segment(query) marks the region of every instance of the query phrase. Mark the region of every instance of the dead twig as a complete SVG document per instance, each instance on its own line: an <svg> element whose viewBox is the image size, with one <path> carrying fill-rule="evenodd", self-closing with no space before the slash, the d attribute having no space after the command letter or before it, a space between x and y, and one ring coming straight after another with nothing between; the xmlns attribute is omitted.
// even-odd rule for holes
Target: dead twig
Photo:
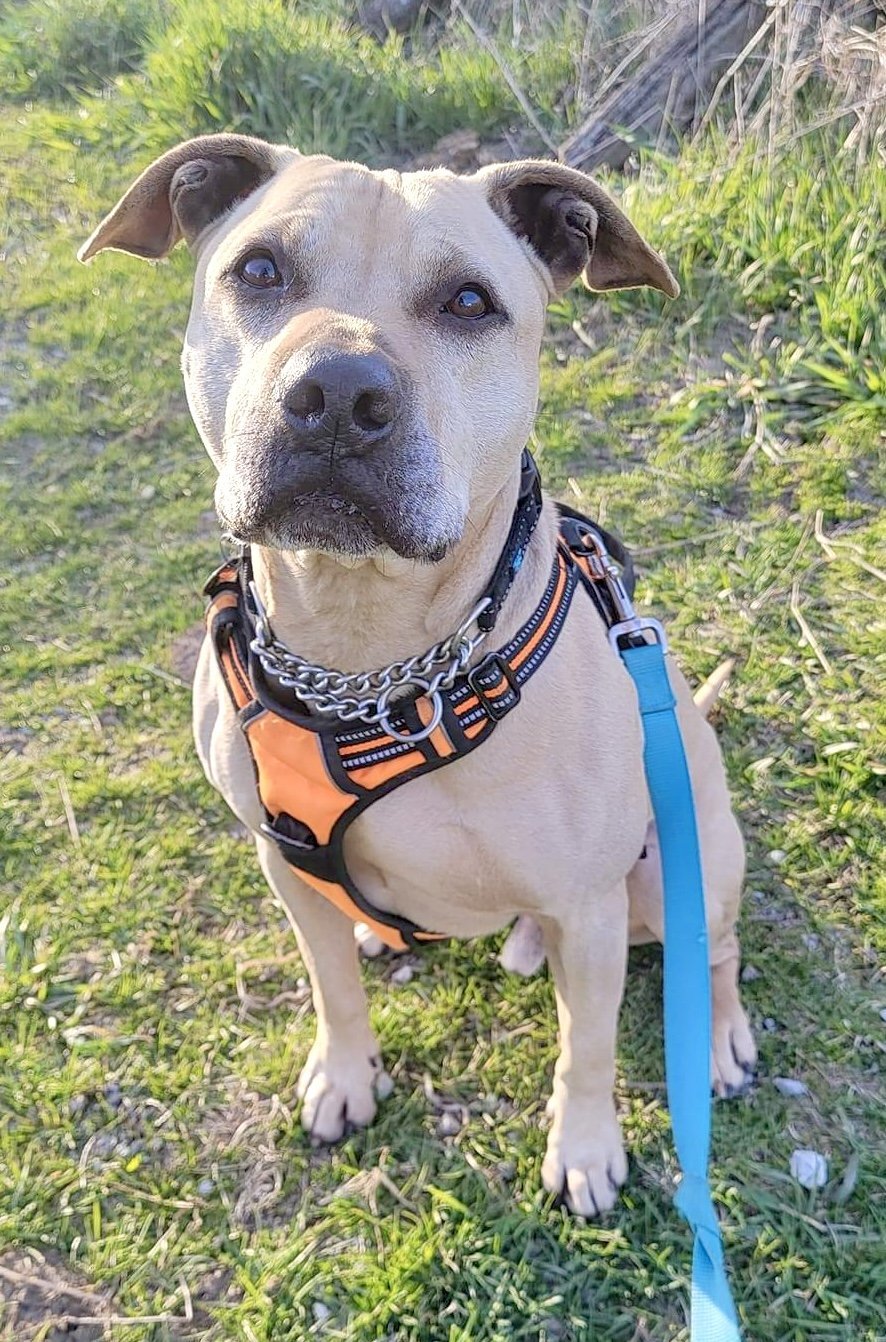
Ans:
<svg viewBox="0 0 886 1342"><path fill-rule="evenodd" d="M559 157L557 144L553 141L540 121L510 69L502 57L495 43L477 23L464 5L461 0L454 0L453 8L462 16L474 36L495 62L524 114L546 147L555 157Z"/></svg>
<svg viewBox="0 0 886 1342"><path fill-rule="evenodd" d="M631 547L632 554L641 557L645 557L703 543L710 540L722 539L724 534L723 527L648 547ZM769 524L761 521L743 523L743 528L747 530L758 529Z"/></svg>
<svg viewBox="0 0 886 1342"><path fill-rule="evenodd" d="M748 432L752 408L754 424L754 434L753 439L734 472L734 477L738 480L743 479L750 467L757 452L761 451L772 463L777 465L783 460L784 454L766 427L764 402L756 390L750 389L750 406L745 419L744 432Z"/></svg>
<svg viewBox="0 0 886 1342"><path fill-rule="evenodd" d="M790 611L801 631L801 634L823 668L829 674L833 674L833 667L804 616L800 606L800 584L799 579L794 579L791 590Z"/></svg>
<svg viewBox="0 0 886 1342"><path fill-rule="evenodd" d="M158 678L168 684L177 688L181 688L190 691L191 685L182 678L159 667L153 664L145 663L141 663L141 669Z"/></svg>
<svg viewBox="0 0 886 1342"><path fill-rule="evenodd" d="M0 1278L14 1286L39 1292L50 1300L56 1297L63 1296L80 1302L94 1311L110 1303L93 1292L85 1291L60 1279L48 1280L36 1275L25 1273L0 1265ZM55 1326L73 1327L86 1326L147 1326L160 1323L189 1323L193 1321L193 1309L191 1306L183 1316L164 1312L160 1314L143 1316L127 1316L105 1312L80 1315L65 1313L53 1317L52 1322ZM191 1299L182 1282L187 1304Z"/></svg>
<svg viewBox="0 0 886 1342"><path fill-rule="evenodd" d="M0 1278L15 1286L35 1290L50 1298L60 1295L66 1295L93 1308L104 1303L95 1293L86 1291L57 1279L52 1281L0 1265Z"/></svg>
<svg viewBox="0 0 886 1342"><path fill-rule="evenodd" d="M859 557L859 548L850 541L830 537L824 532L823 521L823 509L816 511L813 535L815 539L822 549L829 560L836 560L842 557L876 578L880 581L886 583L886 573ZM845 552L841 555L837 553L838 548Z"/></svg>
<svg viewBox="0 0 886 1342"><path fill-rule="evenodd" d="M582 344L591 351L596 351L598 347L596 343L584 327L580 321L576 319L571 324L571 328L573 332Z"/></svg>
<svg viewBox="0 0 886 1342"><path fill-rule="evenodd" d="M89 1315L83 1316L66 1314L55 1317L52 1321L56 1326L67 1328L85 1326L115 1326L119 1327L134 1326L148 1326L156 1324L185 1324L191 1322L193 1315L190 1319L185 1315L175 1315L167 1313L155 1314L157 1315L135 1316L111 1315Z"/></svg>
<svg viewBox="0 0 886 1342"><path fill-rule="evenodd" d="M67 781L63 773L58 773L57 778L57 783L63 806L68 829L73 845L78 851L82 851L82 843L78 825Z"/></svg>
<svg viewBox="0 0 886 1342"><path fill-rule="evenodd" d="M712 94L706 110L699 124L695 137L697 139L703 134L711 123L720 100L728 85L735 77L755 49L770 32L775 22L776 10L773 10L739 53L718 82Z"/></svg>

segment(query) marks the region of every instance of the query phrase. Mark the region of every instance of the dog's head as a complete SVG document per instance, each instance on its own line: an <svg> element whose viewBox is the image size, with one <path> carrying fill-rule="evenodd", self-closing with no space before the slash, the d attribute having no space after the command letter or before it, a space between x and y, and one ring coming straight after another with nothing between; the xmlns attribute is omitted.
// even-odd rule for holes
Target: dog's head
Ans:
<svg viewBox="0 0 886 1342"><path fill-rule="evenodd" d="M216 505L223 525L242 540L288 549L309 548L359 558L387 548L404 557L437 560L461 537L470 509L482 510L508 478L531 429L537 398L537 366L546 302L580 275L593 290L650 285L674 297L679 289L670 271L601 188L585 175L552 162L520 161L461 177L444 170L404 173L376 171L231 134L202 137L177 146L147 168L79 252L84 261L107 247L158 260L184 238L198 259L183 361L189 405L217 472Z"/></svg>

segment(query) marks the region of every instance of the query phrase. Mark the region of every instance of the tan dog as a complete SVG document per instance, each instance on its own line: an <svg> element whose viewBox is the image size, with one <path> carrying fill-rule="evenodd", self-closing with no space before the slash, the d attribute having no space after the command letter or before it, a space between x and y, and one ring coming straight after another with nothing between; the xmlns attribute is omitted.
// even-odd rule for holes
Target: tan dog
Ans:
<svg viewBox="0 0 886 1342"><path fill-rule="evenodd" d="M181 144L147 169L83 247L83 260L108 247L160 259L183 237L197 257L193 303L182 360L191 412L218 473L216 507L225 528L252 545L256 582L277 637L310 661L354 673L417 654L458 628L488 581L507 535L518 489L520 457L536 411L539 354L546 303L581 274L594 290L649 284L672 296L679 291L670 271L603 191L586 176L552 163L518 161L459 178L446 171L378 172L231 134ZM453 937L486 936L523 914L538 922L556 987L562 1046L554 1076L543 1183L585 1216L611 1208L627 1170L613 1098L615 1039L628 943L662 937L661 889L634 689L590 601L576 598L557 645L515 710L477 751L388 795L355 821L346 844L351 874L372 903ZM318 1032L299 1083L304 1127L328 1142L373 1119L381 1055L370 1025L351 923L301 880L259 829L263 818L247 749L212 653L204 645L195 685L195 738L207 776L254 835L263 872L291 917L313 986ZM742 839L732 814L718 744L679 671L670 665L698 808L713 971L713 1086L728 1095L745 1085L756 1053L737 989L738 947L734 930L744 866ZM504 644L534 610L550 573L558 526L548 501L495 629L496 646Z"/></svg>

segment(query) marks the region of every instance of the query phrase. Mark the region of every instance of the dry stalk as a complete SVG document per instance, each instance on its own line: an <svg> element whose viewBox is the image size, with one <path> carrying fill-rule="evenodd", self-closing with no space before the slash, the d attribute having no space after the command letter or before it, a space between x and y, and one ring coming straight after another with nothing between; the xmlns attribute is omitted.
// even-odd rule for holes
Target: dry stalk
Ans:
<svg viewBox="0 0 886 1342"><path fill-rule="evenodd" d="M558 157L558 147L548 134L509 67L501 55L495 42L476 22L461 0L454 0L453 7L463 18L478 42L494 60L525 116L550 152Z"/></svg>
<svg viewBox="0 0 886 1342"><path fill-rule="evenodd" d="M802 635L826 673L833 674L833 667L804 616L800 604L800 580L795 578L792 584L790 606L791 613L800 629Z"/></svg>
<svg viewBox="0 0 886 1342"><path fill-rule="evenodd" d="M57 776L57 783L63 806L68 829L71 840L74 846L78 851L82 851L82 843L76 816L67 782L64 774L60 772Z"/></svg>

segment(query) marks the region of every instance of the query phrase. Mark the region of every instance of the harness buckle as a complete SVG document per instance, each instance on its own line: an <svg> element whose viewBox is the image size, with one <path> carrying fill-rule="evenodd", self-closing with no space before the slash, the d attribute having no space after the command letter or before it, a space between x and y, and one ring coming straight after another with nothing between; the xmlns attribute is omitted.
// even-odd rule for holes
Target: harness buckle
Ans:
<svg viewBox="0 0 886 1342"><path fill-rule="evenodd" d="M506 661L496 652L490 652L484 659L468 672L466 678L470 687L477 696L484 710L491 719L497 722L520 701L521 692L512 670ZM500 696L491 697L488 691L493 687L484 688L480 681L481 676L486 675L494 668L516 697L511 702L502 703L509 698L504 691Z"/></svg>

